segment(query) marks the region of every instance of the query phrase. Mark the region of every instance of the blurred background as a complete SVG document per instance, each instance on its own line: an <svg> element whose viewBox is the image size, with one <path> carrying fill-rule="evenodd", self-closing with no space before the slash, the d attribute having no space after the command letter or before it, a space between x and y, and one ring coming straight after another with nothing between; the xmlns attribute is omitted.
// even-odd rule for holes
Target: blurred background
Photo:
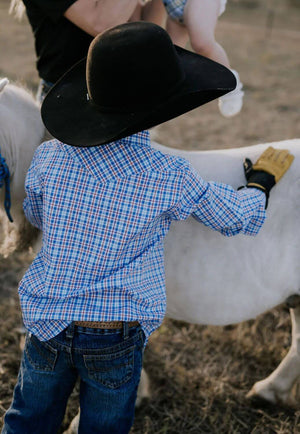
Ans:
<svg viewBox="0 0 300 434"><path fill-rule="evenodd" d="M293 138L300 136L299 110L300 104L299 90L300 80L300 0L228 0L226 11L220 18L216 30L216 38L224 47L228 55L232 67L238 71L245 89L244 105L241 113L234 118L226 119L219 114L217 102L213 102L156 128L154 138L165 145L193 149L206 149L236 147ZM35 57L33 45L33 37L26 16L19 22L8 15L9 0L0 0L0 30L1 46L0 75L20 82L35 90L38 83L38 77L35 67Z"/></svg>

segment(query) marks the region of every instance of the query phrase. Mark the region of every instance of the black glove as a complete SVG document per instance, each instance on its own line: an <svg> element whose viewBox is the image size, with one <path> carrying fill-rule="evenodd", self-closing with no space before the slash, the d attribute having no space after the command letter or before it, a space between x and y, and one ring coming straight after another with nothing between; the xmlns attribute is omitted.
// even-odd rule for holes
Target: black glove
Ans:
<svg viewBox="0 0 300 434"><path fill-rule="evenodd" d="M250 159L246 158L243 163L245 176L247 181L246 188L256 188L264 192L266 196L266 207L267 209L269 195L271 188L275 185L288 169L292 163L294 157L286 150L275 149L270 146L259 158L255 164L253 165Z"/></svg>
<svg viewBox="0 0 300 434"><path fill-rule="evenodd" d="M275 176L263 171L259 170L254 170L253 165L250 159L246 158L243 163L244 171L247 182L246 188L256 188L264 192L266 196L266 202L265 209L268 205L269 194L272 187L276 184L275 180Z"/></svg>

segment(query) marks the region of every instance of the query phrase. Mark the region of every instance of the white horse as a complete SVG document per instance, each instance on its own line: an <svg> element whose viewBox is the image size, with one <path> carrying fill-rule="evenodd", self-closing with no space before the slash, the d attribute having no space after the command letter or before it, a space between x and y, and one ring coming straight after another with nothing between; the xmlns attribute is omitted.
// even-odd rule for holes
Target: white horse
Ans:
<svg viewBox="0 0 300 434"><path fill-rule="evenodd" d="M199 324L226 325L250 319L286 301L297 300L300 294L300 269L299 265L300 243L299 219L300 215L300 139L272 143L272 146L289 149L295 159L290 169L271 192L266 222L257 237L248 237L241 235L231 238L226 238L198 223L191 218L184 222L173 223L165 245L165 256L167 295L167 316L171 318ZM22 203L24 196L24 178L35 149L42 140L44 132L37 105L32 97L26 91L2 81L2 91L0 95L0 125L1 153L5 157L11 173L12 201L11 215L18 221L18 215L22 215ZM189 160L204 179L225 182L236 188L245 183L242 165L243 157L249 157L254 161L270 144L216 151L188 151L172 149L153 143L154 147L164 152L179 155ZM292 326L292 345L286 357L270 376L254 385L250 393L273 403L280 402L286 403L293 385L300 374L300 306L295 306L291 308ZM144 371L139 391L139 401L147 392L147 378ZM2 219L8 220L6 216L2 215Z"/></svg>
<svg viewBox="0 0 300 434"><path fill-rule="evenodd" d="M175 222L166 239L165 250L166 283L167 289L167 317L198 324L221 325L236 323L253 318L266 311L287 301L293 306L291 310L292 328L292 342L290 350L285 358L274 372L267 378L255 384L248 395L260 397L272 403L287 403L292 387L300 375L300 232L299 228L300 214L300 139L272 143L272 147L288 149L295 157L292 166L276 186L271 190L266 222L256 238L241 235L231 238L226 238L202 225L191 218L185 222ZM254 162L258 157L270 144L265 144L242 148L214 151L196 151L192 152L167 148L156 144L156 148L188 159L204 179L227 183L236 188L246 183L241 162L247 156Z"/></svg>
<svg viewBox="0 0 300 434"><path fill-rule="evenodd" d="M32 234L30 228L23 214L22 205L25 194L24 187L25 177L36 148L43 140L45 133L45 129L41 119L39 106L35 101L33 96L27 91L21 87L10 84L6 78L0 79L0 154L4 158L10 174L10 186L11 206L10 213L14 223L10 223L5 211L4 206L5 186L3 186L0 192L0 222L2 227L1 248L1 252L5 257L14 250L18 245L26 242L27 235Z"/></svg>
<svg viewBox="0 0 300 434"><path fill-rule="evenodd" d="M185 222L173 222L165 243L165 264L167 295L167 317L197 324L224 325L236 323L253 318L266 311L287 301L291 303L300 301L300 232L299 228L300 214L300 140L296 139L248 147L214 151L187 151L168 148L153 142L152 146L163 152L178 155L190 161L204 179L227 183L236 188L246 183L241 161L247 156L254 161L269 146L287 149L296 157L292 166L276 186L271 190L266 222L256 238L241 235L231 238L227 238L190 218ZM256 383L248 394L249 397L258 397L274 404L279 403L289 404L290 391L300 375L300 304L295 303L294 307L290 309L292 322L292 342L290 350L277 369L265 379ZM138 405L144 397L149 396L149 382L146 372L143 370L138 393ZM79 413L74 419L65 434L74 434L78 431Z"/></svg>

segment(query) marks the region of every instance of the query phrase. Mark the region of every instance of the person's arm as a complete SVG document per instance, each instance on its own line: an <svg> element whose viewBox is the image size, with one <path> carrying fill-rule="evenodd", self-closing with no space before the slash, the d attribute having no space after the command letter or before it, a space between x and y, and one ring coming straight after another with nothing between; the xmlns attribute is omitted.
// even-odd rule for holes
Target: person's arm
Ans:
<svg viewBox="0 0 300 434"><path fill-rule="evenodd" d="M239 191L234 190L231 186L221 183L209 182L206 193L197 209L192 213L193 217L202 223L226 236L233 236L240 233L245 235L254 236L258 234L265 220L266 216L265 208L266 198L264 194L260 191L255 189L251 190L246 189Z"/></svg>
<svg viewBox="0 0 300 434"><path fill-rule="evenodd" d="M259 231L264 222L266 215L265 210L271 189L281 178L289 168L294 158L287 150L275 150L270 146L259 158L253 166L249 159L244 163L245 173L247 181L246 188L236 191L230 186L225 184L213 182L205 182L191 166L186 164L184 168L184 174L180 199L172 211L171 217L178 220L185 219L191 214L198 220L207 226L222 233L223 235L230 236L240 233L247 235L256 235Z"/></svg>
<svg viewBox="0 0 300 434"><path fill-rule="evenodd" d="M142 7L141 14L141 20L154 23L163 27L164 27L166 19L167 14L164 6L162 1L160 0L150 0L152 1L148 1L144 2L144 6Z"/></svg>
<svg viewBox="0 0 300 434"><path fill-rule="evenodd" d="M238 191L235 190L229 185L216 182L205 182L199 175L189 164L185 168L180 199L171 211L171 218L177 220L183 220L192 215L196 220L226 236L232 236L241 233L247 235L256 235L259 231L263 224L266 216L265 205L266 198L264 193L256 189L245 189Z"/></svg>
<svg viewBox="0 0 300 434"><path fill-rule="evenodd" d="M64 12L64 16L74 24L90 35L95 36L111 27L127 22L133 13L137 5L137 0L77 0Z"/></svg>
<svg viewBox="0 0 300 434"><path fill-rule="evenodd" d="M264 192L266 196L266 208L267 208L270 191L281 178L288 169L294 160L294 156L290 154L288 150L275 149L270 146L263 153L253 166L252 162L247 157L244 161L244 170L247 183L247 188L255 188Z"/></svg>
<svg viewBox="0 0 300 434"><path fill-rule="evenodd" d="M41 230L42 230L43 226L43 198L42 189L39 178L38 174L37 163L38 158L37 154L38 150L37 150L34 156L30 167L27 173L25 183L26 198L24 199L23 206L24 212L27 219L31 224Z"/></svg>

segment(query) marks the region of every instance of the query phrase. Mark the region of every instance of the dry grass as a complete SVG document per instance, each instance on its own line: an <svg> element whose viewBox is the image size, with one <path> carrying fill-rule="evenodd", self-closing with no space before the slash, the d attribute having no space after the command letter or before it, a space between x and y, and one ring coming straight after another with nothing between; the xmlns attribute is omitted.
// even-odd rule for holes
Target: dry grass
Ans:
<svg viewBox="0 0 300 434"><path fill-rule="evenodd" d="M143 403L137 412L132 434L190 434L209 433L264 434L268 433L285 434L300 432L300 410L296 408L288 408L250 402L244 397L254 382L265 377L276 367L287 352L290 345L290 323L288 310L275 309L268 313L246 323L224 327L200 326L166 319L160 329L154 333L146 350L144 365L150 377L151 383L151 398ZM0 373L0 417L10 404L19 366L20 357L19 342L20 312L16 292L17 282L28 262L26 257L19 254L1 263L0 295L1 299L0 314L0 342L1 350ZM78 401L78 394L76 390L70 401L63 428L65 428L77 411ZM294 392L299 398L299 383Z"/></svg>
<svg viewBox="0 0 300 434"><path fill-rule="evenodd" d="M300 413L292 409L268 406L256 405L247 401L245 396L255 380L261 379L273 370L289 347L289 319L287 313L275 310L255 320L236 326L222 327L210 327L190 325L168 320L152 339L145 357L145 366L150 374L153 394L150 402L144 406L137 414L133 433L194 433L296 433L299 421Z"/></svg>
<svg viewBox="0 0 300 434"><path fill-rule="evenodd" d="M145 354L145 366L150 376L152 396L137 412L132 434L197 434L202 433L227 434L295 434L300 433L300 408L290 408L256 405L247 401L245 395L254 382L267 376L279 363L287 352L290 344L290 322L288 312L282 309L275 309L255 320L228 327L209 327L193 325L167 320L151 338ZM231 0L227 10L218 25L217 36L228 52L232 65L239 71L245 86L246 96L243 111L239 116L229 120L221 117L214 102L156 128L155 132L157 140L174 147L184 147L188 149L207 149L246 146L258 143L300 137L299 110L300 17L299 0ZM0 262L0 418L9 406L18 370L20 357L18 328L21 324L20 311L16 292L19 279L31 259L26 255L17 254ZM6 75L35 89L38 81L34 65L33 40L27 22L18 23L7 16L8 0L2 0L0 4L1 40L6 49L1 54L0 76ZM64 425L68 423L77 411L77 392L71 398ZM295 390L295 396L300 397L299 386Z"/></svg>

